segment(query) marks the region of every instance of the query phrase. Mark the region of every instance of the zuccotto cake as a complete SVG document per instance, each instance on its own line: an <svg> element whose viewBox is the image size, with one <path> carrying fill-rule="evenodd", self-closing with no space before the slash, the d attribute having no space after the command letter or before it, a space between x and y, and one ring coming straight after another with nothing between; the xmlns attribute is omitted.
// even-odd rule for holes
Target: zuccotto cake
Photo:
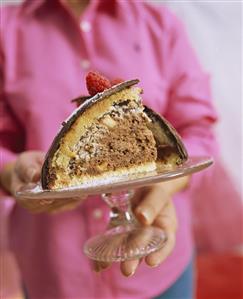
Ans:
<svg viewBox="0 0 243 299"><path fill-rule="evenodd" d="M187 152L179 136L169 123L163 118L148 108L142 105L141 97L142 89L135 86L139 81L137 80L130 80L116 85L109 88L92 96L79 106L68 119L64 122L62 127L52 144L47 154L42 170L42 187L45 189L53 189L79 185L83 183L100 178L107 178L132 173L151 171L155 169L158 161L166 167L181 163L187 159ZM96 89L100 92L99 85ZM93 94L96 92L92 91L89 93Z"/></svg>

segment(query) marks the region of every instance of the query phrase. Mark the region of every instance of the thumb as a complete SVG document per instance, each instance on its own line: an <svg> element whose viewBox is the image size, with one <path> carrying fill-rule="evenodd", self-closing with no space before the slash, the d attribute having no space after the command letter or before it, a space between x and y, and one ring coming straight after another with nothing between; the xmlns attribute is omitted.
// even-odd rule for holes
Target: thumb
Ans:
<svg viewBox="0 0 243 299"><path fill-rule="evenodd" d="M145 225L151 225L159 214L168 201L169 197L165 191L159 185L155 185L151 187L151 188L145 195L142 200L135 209L135 214L140 222Z"/></svg>
<svg viewBox="0 0 243 299"><path fill-rule="evenodd" d="M32 165L27 169L25 181L28 183L31 182L36 182L40 179L40 175L41 171L39 166L34 164Z"/></svg>
<svg viewBox="0 0 243 299"><path fill-rule="evenodd" d="M40 159L39 154L38 154L34 152L27 152L20 155L19 158L16 163L15 169L20 179L25 183L36 182L40 179L41 170L41 166L39 160Z"/></svg>

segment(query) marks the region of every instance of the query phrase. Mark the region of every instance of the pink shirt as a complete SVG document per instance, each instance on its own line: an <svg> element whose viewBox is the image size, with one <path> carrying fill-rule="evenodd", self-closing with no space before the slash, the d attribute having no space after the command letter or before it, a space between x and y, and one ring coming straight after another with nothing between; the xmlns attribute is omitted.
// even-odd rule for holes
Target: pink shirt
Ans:
<svg viewBox="0 0 243 299"><path fill-rule="evenodd" d="M152 7L139 1L92 1L78 24L71 14L59 1L30 0L19 6L1 7L0 57L1 65L0 71L1 115L0 129L1 141L1 166L15 158L17 153L26 150L38 150L47 151L62 122L75 109L70 99L86 93L84 78L89 69L97 70L109 78L140 79L144 92L144 103L163 115L171 121L183 138L190 155L213 155L216 148L211 126L217 119L210 99L209 78L202 70L189 43L181 23L164 7ZM191 257L193 248L190 227L190 206L188 189L174 197L179 223L176 246L172 254L161 266L151 269L142 263L134 277L126 278L120 274L119 265L115 264L108 270L100 274L93 273L91 263L82 252L83 244L89 237L102 231L107 223L107 208L99 198L91 198L75 210L54 215L42 214L32 215L16 204L11 215L11 243L21 269L22 277L32 299L110 298L135 299L150 298L161 293L175 282L187 265ZM201 177L209 175L210 170L203 174L195 176L192 180L191 187L199 186Z"/></svg>

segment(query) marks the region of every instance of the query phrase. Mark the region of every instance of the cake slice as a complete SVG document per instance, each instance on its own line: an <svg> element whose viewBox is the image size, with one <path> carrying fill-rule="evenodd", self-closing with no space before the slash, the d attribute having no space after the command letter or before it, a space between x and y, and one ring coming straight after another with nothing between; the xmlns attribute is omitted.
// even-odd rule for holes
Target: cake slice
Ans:
<svg viewBox="0 0 243 299"><path fill-rule="evenodd" d="M187 159L187 152L179 136L169 123L163 118L148 108L143 106L141 100L142 89L135 86L139 81L137 80L131 80L116 85L92 96L79 106L65 122L53 142L47 154L42 170L41 180L43 189L55 189L79 185L83 183L105 178L155 170L158 162L162 164L166 168L179 164Z"/></svg>

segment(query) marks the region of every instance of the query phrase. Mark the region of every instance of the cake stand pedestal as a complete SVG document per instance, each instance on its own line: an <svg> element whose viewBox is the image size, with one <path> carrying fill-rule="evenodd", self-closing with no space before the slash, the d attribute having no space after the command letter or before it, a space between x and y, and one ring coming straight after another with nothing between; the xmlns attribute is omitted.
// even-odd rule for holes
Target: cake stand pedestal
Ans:
<svg viewBox="0 0 243 299"><path fill-rule="evenodd" d="M118 262L140 258L149 254L162 248L166 242L167 238L166 233L158 227L152 226L143 226L138 222L131 209L131 199L134 194L134 189L139 187L146 186L156 183L170 180L198 172L208 167L213 163L213 159L209 157L190 157L186 162L171 169L164 170L164 167L158 165L157 169L154 171L119 177L113 177L106 180L102 179L79 185L74 187L52 190L43 190L39 184L27 186L16 194L16 197L21 199L50 200L58 200L62 198L76 198L81 197L85 199L87 196L101 194L102 199L107 203L110 208L110 221L107 229L103 234L93 237L86 242L84 248L84 253L90 258L97 261L108 262Z"/></svg>
<svg viewBox="0 0 243 299"><path fill-rule="evenodd" d="M132 211L130 201L134 193L133 191L122 191L118 193L106 193L102 194L102 198L104 199L111 209L110 216L110 221L107 230L102 234L89 239L85 244L84 249L85 254L91 259L104 262L116 262L140 258L147 255L156 250L162 248L166 241L166 235L163 230L153 226L142 226L137 220Z"/></svg>

